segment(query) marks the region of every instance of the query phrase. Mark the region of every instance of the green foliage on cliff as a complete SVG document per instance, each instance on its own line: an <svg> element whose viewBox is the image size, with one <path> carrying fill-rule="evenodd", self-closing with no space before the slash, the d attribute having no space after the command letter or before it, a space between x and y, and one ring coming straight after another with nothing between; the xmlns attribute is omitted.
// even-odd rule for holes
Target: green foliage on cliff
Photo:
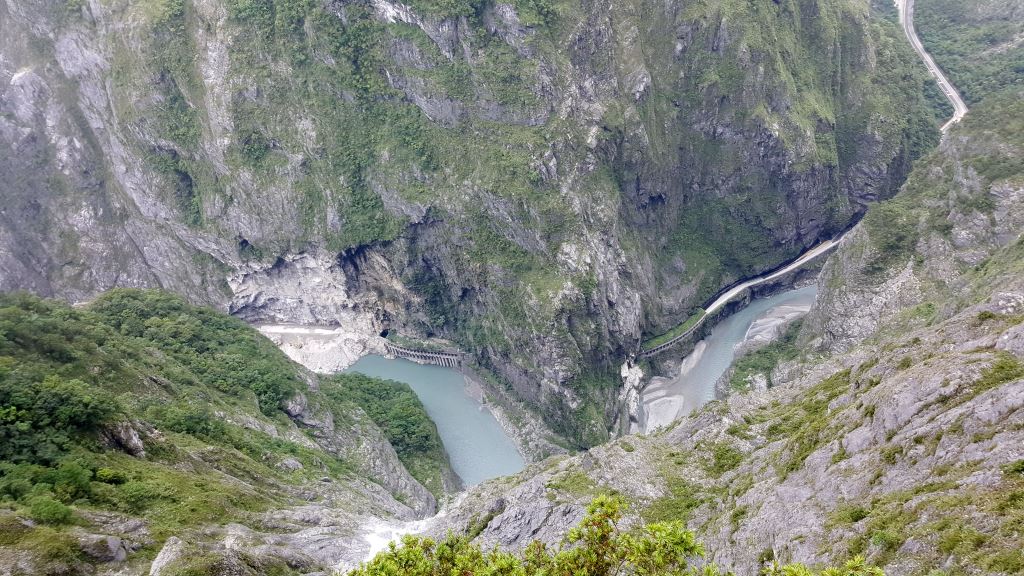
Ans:
<svg viewBox="0 0 1024 576"><path fill-rule="evenodd" d="M717 576L720 572L714 564L695 566L705 555L703 547L680 521L647 524L627 531L618 526L626 505L621 498L599 495L588 507L587 514L580 523L570 531L560 546L551 549L538 541L532 541L519 556L496 550L486 551L471 543L469 537L451 535L440 541L410 536L404 537L400 546L394 543L358 569L348 572L349 576L435 576L441 574L478 574L518 576L610 576L625 574L640 576L677 576L690 575ZM881 570L868 565L858 556L841 567L816 571L798 564L784 566L774 565L766 567L765 574L769 576L884 576Z"/></svg>
<svg viewBox="0 0 1024 576"><path fill-rule="evenodd" d="M418 398L408 385L400 382L375 378L356 373L342 373L322 379L321 390L327 397L339 402L351 402L363 409L384 433L397 452L400 459L413 476L439 497L444 495L442 475L452 476L444 448L436 427Z"/></svg>
<svg viewBox="0 0 1024 576"><path fill-rule="evenodd" d="M694 313L684 322L671 330L663 334L644 342L642 347L646 350L654 348L668 342L689 330L704 318L706 311L702 308L698 307Z"/></svg>
<svg viewBox="0 0 1024 576"><path fill-rule="evenodd" d="M867 271L874 274L882 274L892 265L904 262L914 252L918 238L918 224L916 212L908 201L902 198L896 198L872 207L862 222L878 252Z"/></svg>
<svg viewBox="0 0 1024 576"><path fill-rule="evenodd" d="M1024 32L1020 2L1001 0L916 0L915 5L915 25L923 44L961 92L964 100L971 104L979 103L984 97L1009 87L1024 85L1024 45L1019 41Z"/></svg>
<svg viewBox="0 0 1024 576"><path fill-rule="evenodd" d="M789 361L798 357L799 350L795 343L803 322L799 320L790 324L779 338L758 349L744 355L734 362L729 384L731 389L741 391L749 388L748 378L758 374L764 374L767 378L768 386L772 385L771 373L780 362Z"/></svg>
<svg viewBox="0 0 1024 576"><path fill-rule="evenodd" d="M248 391L254 393L264 414L272 415L279 411L281 402L303 387L293 365L267 340L242 321L209 309L190 306L181 299L156 291L111 290L98 298L90 305L90 311L98 316L101 323L118 331L120 335L135 339L134 344L160 349L196 377L196 383L230 395Z"/></svg>
<svg viewBox="0 0 1024 576"><path fill-rule="evenodd" d="M68 523L93 529L91 513L114 513L143 519L148 527L147 554L155 552L167 537L203 525L237 522L257 512L302 502L294 499L326 475L338 481L356 481L364 464L357 453L337 452L313 445L281 410L281 402L302 390L310 404L329 403L337 426L343 426L358 409L351 399L381 389L389 392L378 416L400 416L388 431L400 451L443 459L433 427L409 392L359 381L346 392L340 385L327 384L335 399L308 389L302 369L287 359L272 343L242 321L161 292L118 289L78 307L22 294L0 294L0 525L10 517L28 518L57 527ZM47 555L36 547L47 528L28 526L4 534L0 547L31 552L38 559Z"/></svg>

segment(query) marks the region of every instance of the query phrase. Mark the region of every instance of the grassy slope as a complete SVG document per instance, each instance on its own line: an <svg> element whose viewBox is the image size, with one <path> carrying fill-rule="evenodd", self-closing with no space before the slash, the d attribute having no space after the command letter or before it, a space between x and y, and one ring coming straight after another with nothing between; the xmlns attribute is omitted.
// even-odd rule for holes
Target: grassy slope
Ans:
<svg viewBox="0 0 1024 576"><path fill-rule="evenodd" d="M208 524L247 523L253 513L305 502L305 488L327 475L343 483L361 481L358 456L328 453L309 441L281 410L282 402L299 391L332 412L338 430L346 429L360 412L350 393L327 383L324 395L307 390L307 375L257 332L240 321L211 310L189 306L180 299L157 292L115 290L81 309L25 295L0 295L0 509L5 528L0 550L30 550L48 566L84 560L61 525L71 524L90 529L94 513L109 512L144 520L151 537L141 554L153 555L166 538ZM414 397L404 397L405 421L415 428L416 443L401 450L424 482L439 491L441 468L448 465L435 429ZM141 433L147 457L135 458L101 440L103 431L118 423L128 423ZM363 386L399 390L393 384L362 377ZM398 446L403 447L405 429L395 429L387 435ZM300 462L302 469L291 471L278 465L287 458ZM22 526L17 517L42 521L38 527ZM241 425L246 422L259 422L259 427Z"/></svg>

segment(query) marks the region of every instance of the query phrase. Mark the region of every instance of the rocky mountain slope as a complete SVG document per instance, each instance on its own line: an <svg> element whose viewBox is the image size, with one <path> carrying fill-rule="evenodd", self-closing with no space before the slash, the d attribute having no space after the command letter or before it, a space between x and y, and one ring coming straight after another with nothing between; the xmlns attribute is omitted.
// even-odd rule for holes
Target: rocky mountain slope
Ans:
<svg viewBox="0 0 1024 576"><path fill-rule="evenodd" d="M1014 90L980 102L935 151L918 164L898 196L872 208L827 263L819 280L819 297L798 338L803 354L771 369L772 390L733 395L651 436L628 436L575 457L548 460L515 477L477 487L436 522L431 531L468 530L484 544L518 548L535 538L554 543L582 516L585 505L595 494L613 490L633 501L633 520L686 519L720 566L751 576L771 561L829 564L860 553L891 574L1020 574L1024 566L1024 362L1024 142L1022 93Z"/></svg>
<svg viewBox="0 0 1024 576"><path fill-rule="evenodd" d="M495 2L268 0L27 1L0 4L0 169L4 202L0 210L0 290L19 288L78 301L115 286L161 286L197 302L227 307L245 320L347 325L366 342L385 329L450 338L475 356L578 446L604 440L614 415L619 360L643 338L671 327L722 285L780 262L849 224L870 200L890 196L917 155L935 140L934 124L921 97L925 76L893 25L872 18L867 0L724 0L671 3L543 0Z"/></svg>

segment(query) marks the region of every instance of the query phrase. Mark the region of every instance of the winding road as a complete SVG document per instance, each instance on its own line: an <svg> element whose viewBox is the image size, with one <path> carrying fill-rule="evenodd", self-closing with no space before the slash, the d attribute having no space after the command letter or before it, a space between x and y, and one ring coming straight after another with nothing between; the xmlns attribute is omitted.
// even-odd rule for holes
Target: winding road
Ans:
<svg viewBox="0 0 1024 576"><path fill-rule="evenodd" d="M673 346L681 340L688 337L698 328L716 311L749 288L753 287L772 280L799 268L818 257L836 247L844 235L837 238L826 240L806 251L795 260L788 264L768 274L748 280L737 285L723 293L710 304L706 308L699 320L685 332L674 337L668 341L648 350L643 350L638 354L642 359L659 353Z"/></svg>
<svg viewBox="0 0 1024 576"><path fill-rule="evenodd" d="M940 129L944 135L951 126L959 122L968 113L968 108L955 87L949 80L925 49L916 32L913 19L914 15L914 0L894 0L899 13L899 20L906 36L915 50L923 61L945 96L954 107L954 114Z"/></svg>
<svg viewBox="0 0 1024 576"><path fill-rule="evenodd" d="M767 282L799 268L835 247L843 236L833 239L826 240L803 253L800 257L789 264L769 274L746 281L725 292L706 308L706 316L713 313L748 288Z"/></svg>

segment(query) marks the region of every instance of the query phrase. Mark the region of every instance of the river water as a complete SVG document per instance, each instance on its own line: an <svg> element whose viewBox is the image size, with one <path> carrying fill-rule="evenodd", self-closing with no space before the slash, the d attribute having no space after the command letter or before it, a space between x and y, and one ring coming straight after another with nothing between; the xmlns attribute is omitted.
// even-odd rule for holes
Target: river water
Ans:
<svg viewBox="0 0 1024 576"><path fill-rule="evenodd" d="M422 365L403 359L388 359L378 355L368 355L347 369L371 376L407 383L417 395L437 427L454 469L466 486L472 486L491 478L513 474L523 469L525 463L514 444L491 413L467 392L465 377L456 370L432 365ZM815 299L816 287L812 285L755 301L743 309L719 322L712 330L711 335L697 344L693 352L684 359L677 375L671 378L654 377L642 393L645 421L644 432L670 423L714 399L716 382L734 361L736 346L746 341L764 338L779 324L807 311Z"/></svg>
<svg viewBox="0 0 1024 576"><path fill-rule="evenodd" d="M671 378L654 377L641 394L646 419L642 431L648 432L671 423L715 398L715 383L734 362L737 346L748 340L764 339L779 323L793 318L809 310L815 298L817 287L812 285L806 287L783 292L770 297L753 301L747 307L724 319L713 327L710 336L699 342L691 353L683 360L678 374Z"/></svg>
<svg viewBox="0 0 1024 576"><path fill-rule="evenodd" d="M419 398L438 429L439 434L449 455L452 466L467 487L472 486L491 478L513 474L523 469L525 464L514 444L488 409L467 393L465 377L455 370L438 366L418 364L404 359L390 359L377 355L369 355L360 359L347 369L370 376L403 382L409 385Z"/></svg>

